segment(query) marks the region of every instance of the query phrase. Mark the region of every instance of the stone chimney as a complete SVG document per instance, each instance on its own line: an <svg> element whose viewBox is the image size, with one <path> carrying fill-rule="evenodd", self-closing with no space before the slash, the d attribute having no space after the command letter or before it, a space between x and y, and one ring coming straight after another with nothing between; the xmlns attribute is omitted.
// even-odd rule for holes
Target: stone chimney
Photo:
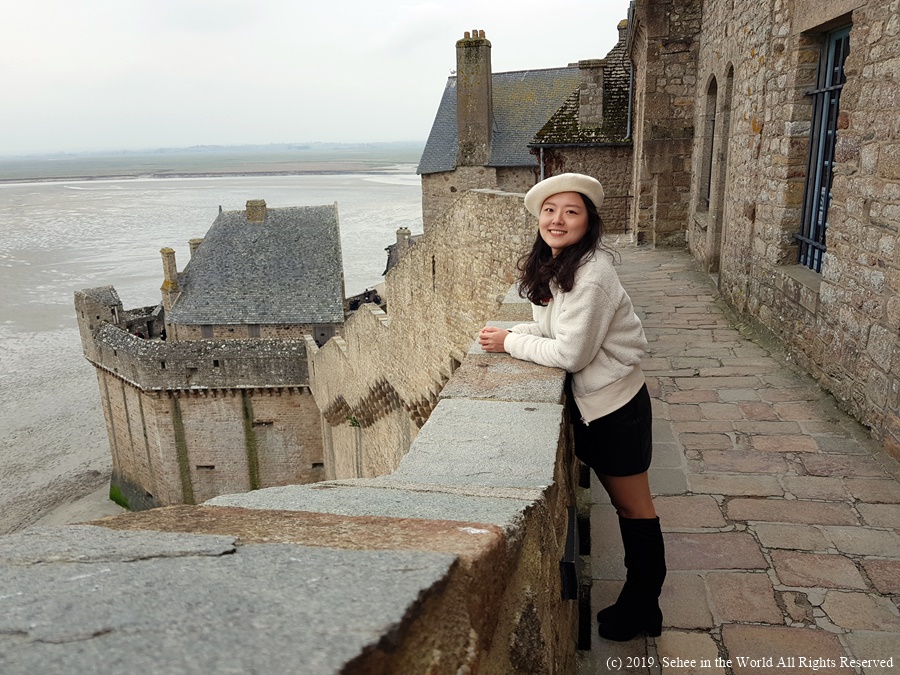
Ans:
<svg viewBox="0 0 900 675"><path fill-rule="evenodd" d="M409 228L403 227L399 227L396 232L396 242L399 247L405 248L409 246L411 236L411 232Z"/></svg>
<svg viewBox="0 0 900 675"><path fill-rule="evenodd" d="M246 203L246 217L248 222L261 223L265 221L267 210L266 202L262 199L257 200L248 200Z"/></svg>
<svg viewBox="0 0 900 675"><path fill-rule="evenodd" d="M164 281L161 287L162 303L167 316L180 290L179 286L175 255L175 251L167 247L160 250L163 263Z"/></svg>
<svg viewBox="0 0 900 675"><path fill-rule="evenodd" d="M458 143L457 166L484 166L489 162L491 151L491 140L493 120L492 95L491 44L486 38L484 31L474 30L470 33L465 31L464 38L456 42L457 62L457 109Z"/></svg>
<svg viewBox="0 0 900 675"><path fill-rule="evenodd" d="M592 129L602 126L603 120L603 90L604 72L606 64L606 59L593 59L589 60L582 60L578 62L582 80L579 92L579 128L584 129Z"/></svg>
<svg viewBox="0 0 900 675"><path fill-rule="evenodd" d="M618 38L618 42L623 43L627 40L628 23L627 19L623 19L617 24L617 28L619 36Z"/></svg>
<svg viewBox="0 0 900 675"><path fill-rule="evenodd" d="M190 254L192 258L204 240L203 238L193 238L189 240Z"/></svg>

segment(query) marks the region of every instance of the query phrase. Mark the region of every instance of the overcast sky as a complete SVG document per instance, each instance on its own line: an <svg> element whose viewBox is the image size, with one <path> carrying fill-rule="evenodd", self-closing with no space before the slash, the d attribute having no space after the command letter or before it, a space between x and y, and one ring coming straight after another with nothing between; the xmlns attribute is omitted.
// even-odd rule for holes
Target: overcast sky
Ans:
<svg viewBox="0 0 900 675"><path fill-rule="evenodd" d="M208 144L257 144L312 141L372 141L425 140L448 75L455 66L455 42L467 30L481 28L492 43L493 71L556 67L582 59L603 57L617 39L616 24L627 16L628 0L429 0L22 0L5 3L0 30L0 155L89 150L177 147Z"/></svg>

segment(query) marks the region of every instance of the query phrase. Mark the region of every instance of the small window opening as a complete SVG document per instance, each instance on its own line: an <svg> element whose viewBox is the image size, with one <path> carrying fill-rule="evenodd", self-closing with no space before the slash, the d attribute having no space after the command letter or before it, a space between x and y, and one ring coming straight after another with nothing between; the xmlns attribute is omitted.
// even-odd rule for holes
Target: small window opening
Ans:
<svg viewBox="0 0 900 675"><path fill-rule="evenodd" d="M196 465L196 469L199 470L213 470L215 469L215 465Z"/></svg>
<svg viewBox="0 0 900 675"><path fill-rule="evenodd" d="M315 469L319 469L324 468L324 463L320 462L313 462L312 464L312 468Z"/></svg>
<svg viewBox="0 0 900 675"><path fill-rule="evenodd" d="M213 325L201 325L201 337L206 338L213 338Z"/></svg>
<svg viewBox="0 0 900 675"><path fill-rule="evenodd" d="M160 361L160 369L166 369L166 361Z"/></svg>
<svg viewBox="0 0 900 675"><path fill-rule="evenodd" d="M220 362L218 359L214 359L213 362L213 367L217 368L220 367Z"/></svg>
<svg viewBox="0 0 900 675"><path fill-rule="evenodd" d="M257 324L252 324L248 326L249 337L254 338L260 338L260 326Z"/></svg>
<svg viewBox="0 0 900 675"><path fill-rule="evenodd" d="M826 38L821 51L816 89L811 92L813 116L800 232L794 235L799 244L798 255L800 263L817 272L821 271L826 245L826 234L828 227L828 213L832 198L832 183L841 91L846 80L844 65L850 46L850 28L846 27L830 34Z"/></svg>

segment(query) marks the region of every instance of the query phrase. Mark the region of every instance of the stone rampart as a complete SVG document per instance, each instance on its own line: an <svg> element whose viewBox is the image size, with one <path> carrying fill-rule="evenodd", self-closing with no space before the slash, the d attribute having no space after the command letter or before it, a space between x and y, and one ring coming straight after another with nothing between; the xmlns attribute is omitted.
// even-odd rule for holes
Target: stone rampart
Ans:
<svg viewBox="0 0 900 675"><path fill-rule="evenodd" d="M372 477L395 469L437 402L440 391L461 360L475 333L496 310L514 277L516 260L528 249L536 232L534 220L523 208L521 195L485 190L472 190L460 195L386 277L385 292L389 315L373 305L364 305L346 322L343 337L332 339L320 350L308 339L311 388L325 419L324 452L330 478Z"/></svg>
<svg viewBox="0 0 900 675"><path fill-rule="evenodd" d="M173 389L308 386L308 374L305 340L248 339L202 340L187 342L169 342L142 339L110 324L104 324L97 330L92 342L93 350L87 357L96 366L111 372L144 390L164 390Z"/></svg>
<svg viewBox="0 0 900 675"><path fill-rule="evenodd" d="M576 670L577 602L563 599L561 568L574 571L577 549L566 550L570 509L575 503L575 468L563 398L564 373L497 354L484 354L474 345L441 394L440 401L392 475L268 489L217 498L202 506L173 506L98 521L92 526L37 530L0 538L0 587L6 595L4 619L10 648L0 655L3 672L49 672L59 663L83 671L105 671L127 662L134 669L217 672L224 668L328 675L390 675L405 673L506 675L517 673L572 675ZM529 315L528 304L514 298L495 315L506 321ZM11 578L31 589L24 595L3 584ZM96 574L102 574L103 594L96 593Z"/></svg>

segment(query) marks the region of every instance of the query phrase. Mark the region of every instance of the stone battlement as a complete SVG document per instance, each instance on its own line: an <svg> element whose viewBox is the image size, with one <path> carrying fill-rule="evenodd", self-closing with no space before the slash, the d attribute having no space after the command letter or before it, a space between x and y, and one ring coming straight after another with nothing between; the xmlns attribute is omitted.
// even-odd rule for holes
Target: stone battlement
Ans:
<svg viewBox="0 0 900 675"><path fill-rule="evenodd" d="M308 386L306 342L300 339L286 340L246 339L170 342L142 339L110 324L103 324L96 332L93 344L93 352L87 357L94 365L118 376L145 391L193 389L284 387Z"/></svg>

